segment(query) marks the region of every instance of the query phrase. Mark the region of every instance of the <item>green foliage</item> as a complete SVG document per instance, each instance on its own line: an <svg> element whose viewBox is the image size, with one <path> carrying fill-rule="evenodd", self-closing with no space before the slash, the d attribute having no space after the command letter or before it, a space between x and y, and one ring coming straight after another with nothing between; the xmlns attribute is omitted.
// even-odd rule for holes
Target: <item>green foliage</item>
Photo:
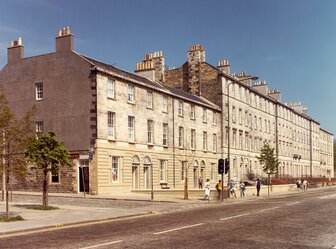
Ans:
<svg viewBox="0 0 336 249"><path fill-rule="evenodd" d="M64 166L71 166L70 158L70 154L64 146L63 142L59 142L56 138L56 133L52 131L47 134L41 133L37 133L37 138L29 145L27 150L26 155L29 159L30 162L34 163L37 167L46 171L50 171L54 173L58 173L59 167Z"/></svg>
<svg viewBox="0 0 336 249"><path fill-rule="evenodd" d="M10 106L6 98L2 85L0 85L0 170L4 177L3 186L5 188L6 204L6 215L8 219L9 217L8 190L10 179L13 175L19 175L24 176L27 171L27 161L25 156L25 152L28 145L35 137L34 124L34 118L35 108L24 114L22 118L18 118L10 108Z"/></svg>
<svg viewBox="0 0 336 249"><path fill-rule="evenodd" d="M28 209L41 210L48 210L46 211L51 210L57 210L60 208L52 206L51 206L35 205L34 206L30 206L26 208Z"/></svg>
<svg viewBox="0 0 336 249"><path fill-rule="evenodd" d="M261 149L260 156L256 156L259 161L263 166L263 172L269 174L275 174L279 171L278 170L279 163L274 153L274 151L275 149L270 147L268 143L265 142L262 148Z"/></svg>
<svg viewBox="0 0 336 249"><path fill-rule="evenodd" d="M31 163L35 164L37 168L42 170L44 178L43 181L43 201L42 199L43 206L48 207L48 187L49 183L48 174L49 172L58 173L60 167L67 166L71 166L70 155L64 146L63 142L59 142L56 138L56 133L52 131L47 134L42 133L38 133L34 141L29 145L27 150L26 155L28 159Z"/></svg>
<svg viewBox="0 0 336 249"><path fill-rule="evenodd" d="M0 158L3 160L0 160L0 170L5 170L12 173L20 175L25 175L27 168L27 162L25 156L25 152L28 145L34 138L35 133L34 130L34 126L33 117L35 112L35 108L25 114L21 119L17 118L10 108L2 87L0 85Z"/></svg>
<svg viewBox="0 0 336 249"><path fill-rule="evenodd" d="M21 221L25 219L19 215L18 215L14 217L7 217L9 218L5 217L0 217L0 222L6 222Z"/></svg>

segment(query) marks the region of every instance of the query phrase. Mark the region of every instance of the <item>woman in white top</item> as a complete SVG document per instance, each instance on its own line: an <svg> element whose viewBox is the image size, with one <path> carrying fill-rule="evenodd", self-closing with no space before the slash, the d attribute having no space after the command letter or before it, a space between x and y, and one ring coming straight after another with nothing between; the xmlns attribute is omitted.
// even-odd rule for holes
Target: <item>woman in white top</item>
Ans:
<svg viewBox="0 0 336 249"><path fill-rule="evenodd" d="M205 188L205 193L204 200L208 199L210 202L210 181L211 180L207 179L204 186Z"/></svg>

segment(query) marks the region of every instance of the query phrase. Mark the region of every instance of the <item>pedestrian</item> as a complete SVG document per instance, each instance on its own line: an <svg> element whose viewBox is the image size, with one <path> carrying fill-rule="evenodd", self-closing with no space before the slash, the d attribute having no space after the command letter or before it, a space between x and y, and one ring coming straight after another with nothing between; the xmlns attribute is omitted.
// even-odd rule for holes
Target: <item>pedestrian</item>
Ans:
<svg viewBox="0 0 336 249"><path fill-rule="evenodd" d="M208 178L205 183L205 193L204 200L206 200L210 201L211 197L210 199L210 181Z"/></svg>
<svg viewBox="0 0 336 249"><path fill-rule="evenodd" d="M257 193L258 198L259 196L261 184L261 182L259 178L257 178L256 185Z"/></svg>
<svg viewBox="0 0 336 249"><path fill-rule="evenodd" d="M308 186L308 182L305 178L305 180L303 180L302 187L303 185L303 189L306 193Z"/></svg>
<svg viewBox="0 0 336 249"><path fill-rule="evenodd" d="M220 179L219 181L216 185L215 187L217 191L218 196L217 194L217 200L221 200L222 192L222 183Z"/></svg>
<svg viewBox="0 0 336 249"><path fill-rule="evenodd" d="M301 181L299 178L296 182L298 192L299 190L300 192L301 186Z"/></svg>
<svg viewBox="0 0 336 249"><path fill-rule="evenodd" d="M245 189L246 189L245 185L243 181L241 181L239 187L240 193L240 197L242 197L240 198L245 197Z"/></svg>
<svg viewBox="0 0 336 249"><path fill-rule="evenodd" d="M198 181L199 185L199 189L202 189L203 187L203 180L202 176L200 176Z"/></svg>
<svg viewBox="0 0 336 249"><path fill-rule="evenodd" d="M232 198L236 198L235 188L236 184L233 180L234 179L231 179L229 184L230 192Z"/></svg>

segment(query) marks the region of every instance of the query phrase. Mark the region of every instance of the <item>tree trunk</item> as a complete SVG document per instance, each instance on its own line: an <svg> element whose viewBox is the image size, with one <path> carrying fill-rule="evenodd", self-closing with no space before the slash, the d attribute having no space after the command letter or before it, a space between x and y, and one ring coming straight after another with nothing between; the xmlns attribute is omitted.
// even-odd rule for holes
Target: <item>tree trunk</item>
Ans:
<svg viewBox="0 0 336 249"><path fill-rule="evenodd" d="M6 198L5 196L6 202L6 217L8 220L9 216L9 193L8 189L9 181L9 171L8 169L10 168L7 168L6 177L5 176L6 180L5 193ZM9 165L6 166L9 167Z"/></svg>
<svg viewBox="0 0 336 249"><path fill-rule="evenodd" d="M46 207L48 206L48 181L47 177L48 175L48 171L46 170L44 170L43 188L43 206Z"/></svg>
<svg viewBox="0 0 336 249"><path fill-rule="evenodd" d="M185 174L184 189L184 200L188 200L188 168L186 168L185 170Z"/></svg>

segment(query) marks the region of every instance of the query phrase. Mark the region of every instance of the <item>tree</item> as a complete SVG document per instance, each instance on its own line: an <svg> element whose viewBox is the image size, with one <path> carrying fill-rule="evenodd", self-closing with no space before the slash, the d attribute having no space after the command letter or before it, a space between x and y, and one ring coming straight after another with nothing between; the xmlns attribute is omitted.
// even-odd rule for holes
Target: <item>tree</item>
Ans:
<svg viewBox="0 0 336 249"><path fill-rule="evenodd" d="M16 116L10 108L2 87L0 85L0 160L0 169L3 175L3 198L6 202L6 217L9 218L9 200L8 196L10 179L15 175L19 175L23 176L27 171L27 161L25 156L25 152L29 144L34 138L34 126L32 121L35 110L34 108L28 112L20 119L16 117Z"/></svg>
<svg viewBox="0 0 336 249"><path fill-rule="evenodd" d="M71 166L70 155L66 148L64 146L63 142L59 142L56 138L56 133L52 131L47 134L38 133L36 138L30 145L27 150L26 155L29 159L29 161L37 166L37 168L43 171L43 198L42 203L44 207L48 207L48 196L49 180L48 176L49 172L58 173L59 169L64 166Z"/></svg>
<svg viewBox="0 0 336 249"><path fill-rule="evenodd" d="M263 166L263 172L271 175L276 174L278 171L279 162L274 153L275 148L271 148L267 142L266 141L261 149L260 156L256 156L259 161Z"/></svg>
<svg viewBox="0 0 336 249"><path fill-rule="evenodd" d="M271 182L270 181L270 175L276 174L278 171L279 162L274 153L274 148L271 148L267 142L266 141L261 149L261 151L260 156L256 156L259 161L263 166L263 172L268 174L268 197L269 195L269 186Z"/></svg>

